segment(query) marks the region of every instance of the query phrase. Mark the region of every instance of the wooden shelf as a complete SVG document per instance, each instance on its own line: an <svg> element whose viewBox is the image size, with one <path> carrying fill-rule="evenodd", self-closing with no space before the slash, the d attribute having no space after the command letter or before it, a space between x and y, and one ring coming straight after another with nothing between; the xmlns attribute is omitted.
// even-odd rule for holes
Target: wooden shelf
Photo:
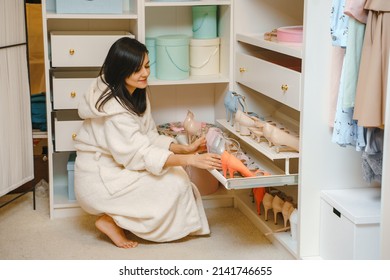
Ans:
<svg viewBox="0 0 390 280"><path fill-rule="evenodd" d="M264 34L236 34L236 40L240 42L246 43L254 46L270 50L298 58L302 58L302 44L298 43L282 43L273 41L269 41L264 39Z"/></svg>

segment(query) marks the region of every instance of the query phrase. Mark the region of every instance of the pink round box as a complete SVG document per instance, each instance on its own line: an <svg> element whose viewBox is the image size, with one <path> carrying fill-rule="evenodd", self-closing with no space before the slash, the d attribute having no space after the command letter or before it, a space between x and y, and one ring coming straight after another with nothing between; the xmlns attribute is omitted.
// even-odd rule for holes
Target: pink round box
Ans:
<svg viewBox="0 0 390 280"><path fill-rule="evenodd" d="M300 43L302 42L303 32L303 26L287 26L285 27L281 27L277 29L277 40L280 42L296 43Z"/></svg>

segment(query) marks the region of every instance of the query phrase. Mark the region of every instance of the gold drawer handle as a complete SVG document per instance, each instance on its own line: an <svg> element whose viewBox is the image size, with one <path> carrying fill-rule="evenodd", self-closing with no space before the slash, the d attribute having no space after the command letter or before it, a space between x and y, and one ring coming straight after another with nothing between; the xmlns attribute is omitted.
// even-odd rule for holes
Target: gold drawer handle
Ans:
<svg viewBox="0 0 390 280"><path fill-rule="evenodd" d="M281 88L284 94L288 89L288 85L284 84L281 86Z"/></svg>
<svg viewBox="0 0 390 280"><path fill-rule="evenodd" d="M74 55L75 51L74 49L70 49L69 52L70 55Z"/></svg>
<svg viewBox="0 0 390 280"><path fill-rule="evenodd" d="M70 94L71 97L74 98L76 97L76 92L74 91L73 90Z"/></svg>
<svg viewBox="0 0 390 280"><path fill-rule="evenodd" d="M246 72L246 69L244 67L240 67L239 69L240 73L242 73Z"/></svg>
<svg viewBox="0 0 390 280"><path fill-rule="evenodd" d="M75 139L77 136L76 132L75 134L74 132L72 135L72 140L76 140Z"/></svg>

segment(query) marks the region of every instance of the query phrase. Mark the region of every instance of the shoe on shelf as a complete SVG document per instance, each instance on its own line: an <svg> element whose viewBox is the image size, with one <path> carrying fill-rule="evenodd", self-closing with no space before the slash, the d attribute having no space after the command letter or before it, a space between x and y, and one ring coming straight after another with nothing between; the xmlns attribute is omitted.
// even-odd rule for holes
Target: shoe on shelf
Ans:
<svg viewBox="0 0 390 280"><path fill-rule="evenodd" d="M272 204L274 197L274 196L267 192L266 192L263 197L263 199L262 201L265 212L265 221L268 221L268 212L271 208L272 210Z"/></svg>
<svg viewBox="0 0 390 280"><path fill-rule="evenodd" d="M289 201L285 201L282 208L282 212L284 224L284 227L287 227L287 224L289 220L291 214L294 209L294 208L293 204Z"/></svg>
<svg viewBox="0 0 390 280"><path fill-rule="evenodd" d="M270 138L269 140L273 143L272 144L278 147L277 152L281 149L280 148L286 147L290 148L290 150L299 152L299 137L291 134L288 130L283 129L279 128L274 128L271 133ZM289 149L283 149L287 151Z"/></svg>
<svg viewBox="0 0 390 280"><path fill-rule="evenodd" d="M261 142L264 137L263 129L262 128L254 127L248 127L249 132L250 130L250 135L252 139L253 139L259 143Z"/></svg>
<svg viewBox="0 0 390 280"><path fill-rule="evenodd" d="M261 215L261 203L266 192L265 189L265 187L257 187L252 189L253 194L255 203L256 203L256 207L258 215Z"/></svg>
<svg viewBox="0 0 390 280"><path fill-rule="evenodd" d="M278 195L275 195L273 200L272 203L272 207L274 215L274 223L276 226L277 222L277 215L278 213L282 213L282 210L284 202Z"/></svg>
<svg viewBox="0 0 390 280"><path fill-rule="evenodd" d="M258 169L254 171L249 170L249 168L237 157L240 157L239 154L236 156L231 153L227 151L224 151L221 156L222 168L224 177L227 178L227 171L229 171L229 177L232 178L234 177L234 172L238 172L244 177L265 176L270 175L270 173L266 171Z"/></svg>
<svg viewBox="0 0 390 280"><path fill-rule="evenodd" d="M224 99L224 103L226 111L226 116L227 122L230 122L232 126L234 126L234 122L235 114L240 106L242 109L242 111L246 111L246 106L245 97L233 91L226 91Z"/></svg>

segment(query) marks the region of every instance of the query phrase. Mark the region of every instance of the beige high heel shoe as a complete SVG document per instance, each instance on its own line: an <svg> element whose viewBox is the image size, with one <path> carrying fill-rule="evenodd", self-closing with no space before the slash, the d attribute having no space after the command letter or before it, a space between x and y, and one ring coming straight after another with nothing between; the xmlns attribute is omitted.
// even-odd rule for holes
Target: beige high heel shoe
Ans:
<svg viewBox="0 0 390 280"><path fill-rule="evenodd" d="M274 197L275 196L273 196L267 192L264 195L262 202L263 204L265 215L265 221L269 220L268 219L268 210L272 209L272 204Z"/></svg>
<svg viewBox="0 0 390 280"><path fill-rule="evenodd" d="M276 124L275 124L271 122L264 122L263 131L263 135L267 140L270 147L272 146L272 142L271 137L272 134L274 129L276 129Z"/></svg>
<svg viewBox="0 0 390 280"><path fill-rule="evenodd" d="M282 213L283 204L286 203L277 195L275 195L273 200L272 203L272 207L274 215L274 223L276 226L277 222L277 215L278 213Z"/></svg>
<svg viewBox="0 0 390 280"><path fill-rule="evenodd" d="M183 122L183 127L187 134L188 139L188 143L190 144L194 141L194 137L199 136L202 130L202 123L200 122L195 121L195 118L193 113L189 110L188 111L185 119Z"/></svg>
<svg viewBox="0 0 390 280"><path fill-rule="evenodd" d="M286 228L291 214L294 209L294 207L292 203L288 201L285 201L282 208L282 212L284 223L284 227Z"/></svg>
<svg viewBox="0 0 390 280"><path fill-rule="evenodd" d="M278 128L275 127L272 131L269 139L272 143L273 145L277 146L277 150L276 151L278 152L282 150L286 151L291 150L299 152L299 139L298 137L293 135L288 131L284 129ZM290 149L283 149L283 145L284 146Z"/></svg>
<svg viewBox="0 0 390 280"><path fill-rule="evenodd" d="M262 138L264 134L263 135L263 131L262 128L254 127L248 127L248 130L249 128L251 138L258 142L259 144L262 140Z"/></svg>
<svg viewBox="0 0 390 280"><path fill-rule="evenodd" d="M235 115L235 130L241 134L239 135L248 136L250 135L250 130L247 128L254 127L255 127L255 120L247 114L246 113L241 111L242 110L237 110L237 111ZM236 126L238 125L239 127Z"/></svg>

